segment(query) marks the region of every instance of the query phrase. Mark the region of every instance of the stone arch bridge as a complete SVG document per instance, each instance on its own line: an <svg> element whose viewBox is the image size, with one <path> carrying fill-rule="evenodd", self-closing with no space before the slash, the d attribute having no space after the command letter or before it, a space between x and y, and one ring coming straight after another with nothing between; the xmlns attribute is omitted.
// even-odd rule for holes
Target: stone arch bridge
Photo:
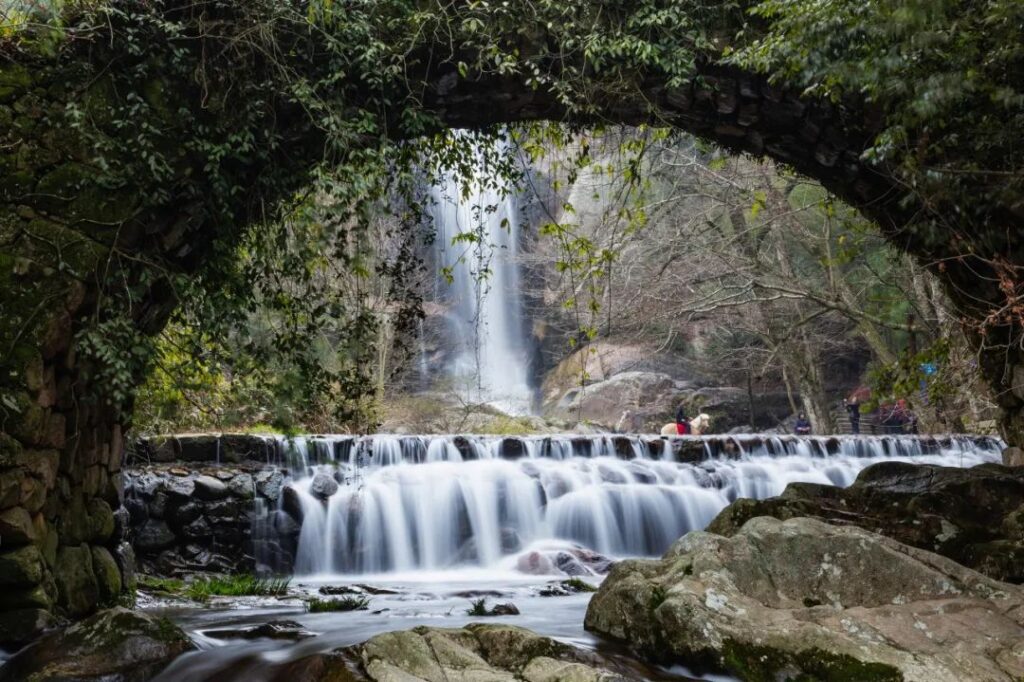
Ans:
<svg viewBox="0 0 1024 682"><path fill-rule="evenodd" d="M76 618L117 599L131 585L131 548L117 540L122 523L120 466L129 416L123 396L99 395L96 363L84 360L75 341L77 333L103 319L105 305L120 305L135 327L149 334L159 331L177 302L168 275L193 273L211 256L213 241L262 216L259 208L291 194L322 155L324 133L300 106L277 93L261 91L256 80L229 80L227 73L270 69L258 55L236 53L212 31L202 37L161 33L161 17L192 26L191 4L123 2L101 24L76 14L66 18L63 36L0 37L0 504L0 642L24 641L58 614ZM923 207L907 204L901 181L885 168L864 163L862 155L881 126L881 113L856 102L827 103L769 83L764 76L714 64L714 55L704 55L689 82L671 87L655 73L636 79L627 91L610 89L593 98L586 113L568 110L550 90L532 87L522 76L466 73L445 46L426 43L393 86L393 99L431 116L435 126L470 127L537 119L673 125L737 152L771 157L814 179L871 218L891 241L934 267L968 320L982 320L1000 305L1001 291L988 263L996 257L1024 266L1024 240L1019 240L1020 209L1007 208L967 258L957 245L955 220L944 234L917 230ZM981 355L984 377L1000 397L1004 436L1013 445L1024 441L1024 354L1006 345ZM211 143L242 132L250 136L253 153L219 161ZM208 3L207 25L238 20L228 2ZM121 274L133 294L119 303L106 284L112 271ZM95 150L109 140L138 139L138 145L113 146L101 164ZM126 171L145 159L160 159L159 172L141 175ZM316 69L316 59L295 57L293 70ZM991 336L1014 338L1019 329L998 326ZM248 191L230 194L223 187L224 178ZM111 357L130 359L130 349L114 347ZM190 144L201 128L211 145ZM99 390L130 394L131 385ZM521 39L543 46L544 35ZM298 48L316 49L305 36Z"/></svg>

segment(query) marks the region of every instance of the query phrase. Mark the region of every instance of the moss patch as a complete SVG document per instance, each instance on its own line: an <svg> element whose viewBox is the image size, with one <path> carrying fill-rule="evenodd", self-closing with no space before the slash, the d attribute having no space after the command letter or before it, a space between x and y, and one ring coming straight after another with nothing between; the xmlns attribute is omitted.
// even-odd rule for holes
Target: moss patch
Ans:
<svg viewBox="0 0 1024 682"><path fill-rule="evenodd" d="M752 646L730 640L724 644L722 655L724 665L743 680L753 682L774 682L778 680L791 680L795 682L902 682L904 678L901 672L895 667L880 663L865 663L850 656L835 654L814 648L794 653L781 651L767 647Z"/></svg>

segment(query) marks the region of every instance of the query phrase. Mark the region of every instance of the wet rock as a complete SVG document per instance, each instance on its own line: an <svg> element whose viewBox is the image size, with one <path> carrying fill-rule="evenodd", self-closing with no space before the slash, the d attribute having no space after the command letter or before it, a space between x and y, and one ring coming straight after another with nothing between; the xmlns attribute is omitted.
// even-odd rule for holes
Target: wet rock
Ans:
<svg viewBox="0 0 1024 682"><path fill-rule="evenodd" d="M567 552L558 552L555 558L555 564L558 570L567 575L574 576L588 575L592 573L586 568L582 564L575 556Z"/></svg>
<svg viewBox="0 0 1024 682"><path fill-rule="evenodd" d="M790 484L779 497L758 501L747 499L738 500L721 512L706 529L710 532L732 536L749 519L758 516L771 516L782 519L804 516L816 518L835 524L856 525L893 538L903 543L938 553L996 579L1017 583L1024 582L1024 537L1014 526L1015 514L1024 514L1024 469L1009 468L995 464L985 464L966 469L894 462L883 462L865 468L851 487L843 489L826 485L803 483Z"/></svg>
<svg viewBox="0 0 1024 682"><path fill-rule="evenodd" d="M318 590L319 594L330 596L361 594L364 592L363 591L352 586L335 586L323 585Z"/></svg>
<svg viewBox="0 0 1024 682"><path fill-rule="evenodd" d="M167 510L169 497L165 492L159 492L153 496L148 505L148 512L151 517L159 519L163 519Z"/></svg>
<svg viewBox="0 0 1024 682"><path fill-rule="evenodd" d="M595 592L597 588L586 582L578 579L574 579L552 583L539 591L538 595L544 597L567 596L578 593L588 593Z"/></svg>
<svg viewBox="0 0 1024 682"><path fill-rule="evenodd" d="M233 477L228 483L228 488L232 494L243 499L251 499L255 497L256 493L256 489L253 477L249 474L245 473L241 473Z"/></svg>
<svg viewBox="0 0 1024 682"><path fill-rule="evenodd" d="M396 590L377 587L365 584L356 584L355 586L367 594L376 595L395 595L400 593Z"/></svg>
<svg viewBox="0 0 1024 682"><path fill-rule="evenodd" d="M312 632L308 631L299 622L284 620L276 620L265 623L244 628L222 629L206 631L204 634L217 639L269 639L297 641L317 636Z"/></svg>
<svg viewBox="0 0 1024 682"><path fill-rule="evenodd" d="M321 473L317 473L314 477L310 485L310 493L320 499L325 500L332 496L338 491L339 487L338 483L331 476Z"/></svg>
<svg viewBox="0 0 1024 682"><path fill-rule="evenodd" d="M176 536L172 530L168 527L167 523L161 520L150 519L141 528L136 531L136 535L134 546L141 551L148 552L158 551L172 545L176 542Z"/></svg>
<svg viewBox="0 0 1024 682"><path fill-rule="evenodd" d="M122 577L115 559L105 547L91 546L93 572L96 578L100 602L102 604L110 605L114 604L120 595L122 587Z"/></svg>
<svg viewBox="0 0 1024 682"><path fill-rule="evenodd" d="M195 646L186 635L169 621L122 608L116 608L101 612L68 628L47 634L20 651L0 667L0 682L21 682L27 680L93 680L97 682L143 682L152 678L170 662Z"/></svg>
<svg viewBox="0 0 1024 682"><path fill-rule="evenodd" d="M530 682L626 682L624 678L600 666L600 661L593 655L522 629L511 626L473 624L459 630L421 627L410 630L377 635L364 644L351 650L351 656L359 662L359 672L365 674L365 679L381 682L395 680L424 680L438 682L454 680L503 682L520 679ZM352 663L339 658L332 662L332 670L352 670Z"/></svg>
<svg viewBox="0 0 1024 682"><path fill-rule="evenodd" d="M290 486L284 486L281 491L281 509L287 513L298 522L301 524L304 518L304 513L301 500L298 492Z"/></svg>
<svg viewBox="0 0 1024 682"><path fill-rule="evenodd" d="M199 499L208 501L224 499L229 493L228 486L223 482L212 476L202 475L193 479L194 491L194 496Z"/></svg>
<svg viewBox="0 0 1024 682"><path fill-rule="evenodd" d="M519 572L531 575L548 575L554 572L554 564L550 558L538 551L533 551L522 554L517 560L516 569Z"/></svg>
<svg viewBox="0 0 1024 682"><path fill-rule="evenodd" d="M205 517L199 517L181 529L181 535L190 540L201 540L209 538L213 536L213 530Z"/></svg>
<svg viewBox="0 0 1024 682"><path fill-rule="evenodd" d="M502 604L497 604L489 610L488 615L493 616L503 616L520 615L519 609L512 603L504 603Z"/></svg>
<svg viewBox="0 0 1024 682"><path fill-rule="evenodd" d="M187 502L174 510L170 520L178 527L184 526L199 518L202 514L202 508L195 502Z"/></svg>
<svg viewBox="0 0 1024 682"><path fill-rule="evenodd" d="M138 498L128 497L123 500L124 507L129 514L131 525L142 525L149 517L148 506L144 500Z"/></svg>
<svg viewBox="0 0 1024 682"><path fill-rule="evenodd" d="M93 567L92 554L88 545L84 544L76 547L60 547L54 569L54 577L58 590L58 603L72 616L79 616L90 612L98 601L100 590Z"/></svg>
<svg viewBox="0 0 1024 682"><path fill-rule="evenodd" d="M677 541L661 560L618 562L588 606L585 626L591 631L626 642L640 655L668 662L704 663L724 667L744 679L829 679L951 682L970 679L1012 680L1024 673L1024 593L1019 588L987 578L950 560L856 527L841 527L802 517L785 521L760 517L750 520L732 538L696 531Z"/></svg>
<svg viewBox="0 0 1024 682"><path fill-rule="evenodd" d="M257 473L254 478L255 485L259 494L272 502L276 503L280 497L283 484L284 484L284 475L278 470L263 470Z"/></svg>
<svg viewBox="0 0 1024 682"><path fill-rule="evenodd" d="M301 524L295 521L287 512L276 510L269 515L269 521L277 534L287 536L298 536L301 531Z"/></svg>
<svg viewBox="0 0 1024 682"><path fill-rule="evenodd" d="M59 621L48 609L31 607L0 610L0 647L14 649L37 638L40 633L57 625ZM4 667L0 664L0 680L3 680Z"/></svg>
<svg viewBox="0 0 1024 682"><path fill-rule="evenodd" d="M170 495L182 498L190 498L195 492L195 479L189 476L187 470L180 470L185 475L174 475L163 478L162 489ZM171 474L177 473L172 469Z"/></svg>

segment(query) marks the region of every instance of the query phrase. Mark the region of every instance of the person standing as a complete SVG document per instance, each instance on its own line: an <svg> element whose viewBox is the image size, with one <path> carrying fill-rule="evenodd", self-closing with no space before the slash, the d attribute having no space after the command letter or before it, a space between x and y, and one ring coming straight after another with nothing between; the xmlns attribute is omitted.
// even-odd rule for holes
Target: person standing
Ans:
<svg viewBox="0 0 1024 682"><path fill-rule="evenodd" d="M804 413L800 412L794 426L795 435L810 435L812 430L811 424Z"/></svg>
<svg viewBox="0 0 1024 682"><path fill-rule="evenodd" d="M686 416L686 412L684 404L680 403L677 408L675 415L675 419L678 435L686 435L690 434L690 425Z"/></svg>
<svg viewBox="0 0 1024 682"><path fill-rule="evenodd" d="M846 401L845 407L848 414L852 433L856 435L860 435L860 406L858 398L855 394Z"/></svg>

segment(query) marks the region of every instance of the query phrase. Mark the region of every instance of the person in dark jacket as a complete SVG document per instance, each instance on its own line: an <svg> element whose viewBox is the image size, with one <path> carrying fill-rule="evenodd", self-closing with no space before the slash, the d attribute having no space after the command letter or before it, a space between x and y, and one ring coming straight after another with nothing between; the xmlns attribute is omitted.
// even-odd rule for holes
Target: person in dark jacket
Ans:
<svg viewBox="0 0 1024 682"><path fill-rule="evenodd" d="M811 433L812 427L810 422L804 413L800 413L794 425L794 430L796 435L808 435Z"/></svg>
<svg viewBox="0 0 1024 682"><path fill-rule="evenodd" d="M687 435L691 433L689 421L686 415L685 406L680 402L675 414L675 419L678 435Z"/></svg>
<svg viewBox="0 0 1024 682"><path fill-rule="evenodd" d="M860 434L860 406L859 401L856 395L852 395L846 402L845 408L848 413L852 434Z"/></svg>

